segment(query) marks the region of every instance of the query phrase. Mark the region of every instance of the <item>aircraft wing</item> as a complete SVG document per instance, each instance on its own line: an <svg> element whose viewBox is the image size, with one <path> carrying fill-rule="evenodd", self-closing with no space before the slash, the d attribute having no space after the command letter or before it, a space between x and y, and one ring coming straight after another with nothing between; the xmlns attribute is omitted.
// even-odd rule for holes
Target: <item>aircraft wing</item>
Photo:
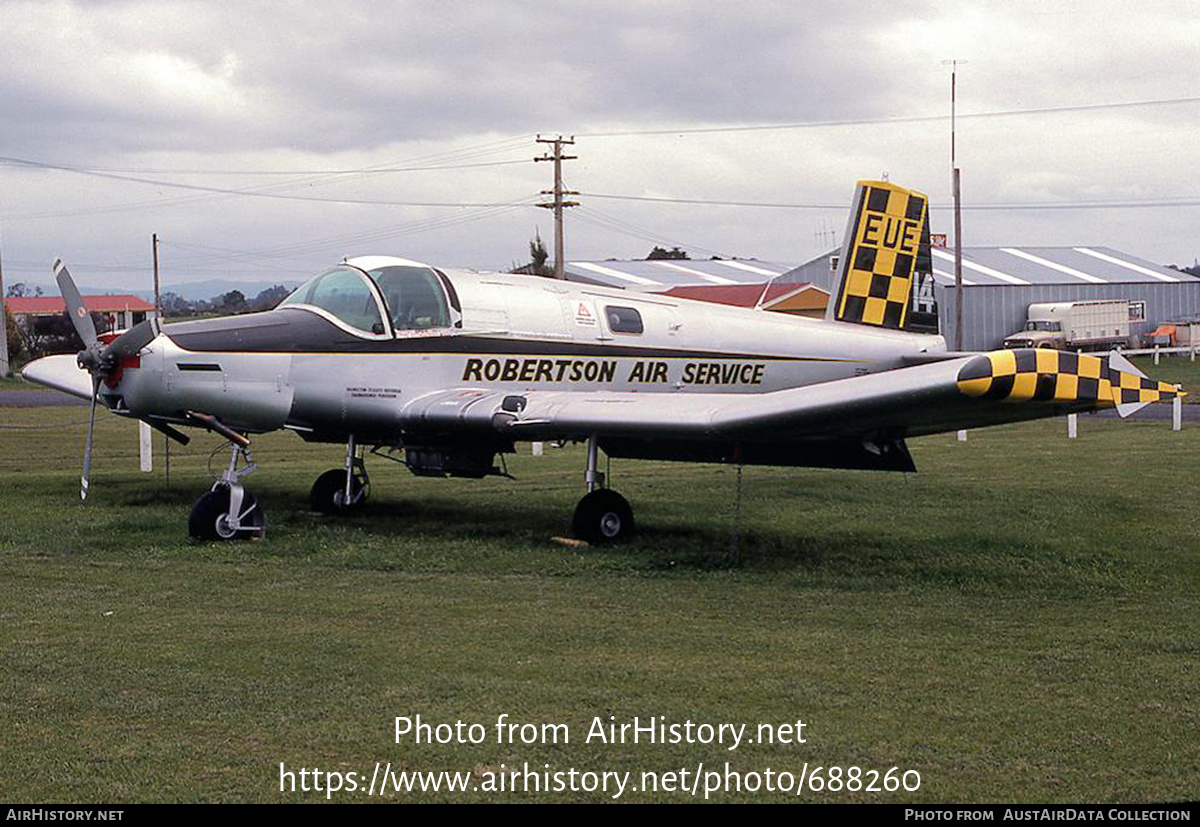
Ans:
<svg viewBox="0 0 1200 827"><path fill-rule="evenodd" d="M402 416L406 429L453 432L474 428L500 432L521 440L568 438L585 436L761 442L860 439L873 434L894 439L1114 407L1124 416L1146 404L1183 394L1173 386L1147 379L1118 354L1101 357L1046 350L998 351L762 394L730 393L665 393L538 390L508 393L463 388L431 394L406 404Z"/></svg>

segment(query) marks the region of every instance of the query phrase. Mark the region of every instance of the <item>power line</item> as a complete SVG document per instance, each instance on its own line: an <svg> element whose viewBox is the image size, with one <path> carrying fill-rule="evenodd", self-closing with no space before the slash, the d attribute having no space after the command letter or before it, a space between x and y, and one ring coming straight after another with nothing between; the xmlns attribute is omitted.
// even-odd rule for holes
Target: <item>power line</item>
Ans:
<svg viewBox="0 0 1200 827"><path fill-rule="evenodd" d="M331 198L311 196L290 195L278 192L265 192L246 189L232 189L181 183L141 177L91 171L86 169L0 156L0 162L10 162L33 167L63 171L109 179L216 194L314 202L392 206L427 207L481 207L502 206L501 202L431 202L409 201L387 201L368 199Z"/></svg>
<svg viewBox="0 0 1200 827"><path fill-rule="evenodd" d="M35 168L41 169L62 170L84 173L123 173L174 175L268 176L319 175L323 176L368 175L443 170L452 170L529 164L528 158L510 160L421 166L342 169L270 170L251 170L164 168L119 168L59 164L40 161ZM19 159L0 159L0 165L27 168L29 164Z"/></svg>
<svg viewBox="0 0 1200 827"><path fill-rule="evenodd" d="M1200 196L1176 196L1167 198L1147 199L1132 199L1084 200L1053 202L1029 202L964 204L960 209L979 211L1014 211L1033 210L1186 207L1200 206ZM740 207L825 210L847 210L847 204L762 202L647 196L584 192L581 196L591 198L658 203ZM930 204L930 209L943 210L954 209L952 204Z"/></svg>
<svg viewBox="0 0 1200 827"><path fill-rule="evenodd" d="M588 206L582 206L578 214L578 218L588 224L620 234L657 244L664 244L724 258L733 258L729 253L706 248L700 245L666 236L652 229L612 216Z"/></svg>
<svg viewBox="0 0 1200 827"><path fill-rule="evenodd" d="M577 137L593 138L717 133L804 129L864 125L936 122L949 120L950 115L925 115L796 122L789 123L712 127L668 128L578 133ZM1089 104L1069 105L1047 107L988 111L957 115L957 119L974 119L1081 112L1153 107L1200 103L1200 97L1183 97L1179 98Z"/></svg>
<svg viewBox="0 0 1200 827"><path fill-rule="evenodd" d="M355 174L335 175L314 175L281 183L260 185L228 191L212 188L217 192L205 191L201 194L148 200L93 208L47 211L5 215L4 218L16 220L65 217L81 215L89 215L186 204L207 199L225 197L231 194L284 192L303 186L312 187L369 177L376 174L376 170L406 165L463 163L509 151L527 142L529 135L492 141L461 148L430 153L361 168ZM79 165L43 163L41 167L35 166L27 168L53 170L62 168L87 174L92 168ZM154 182L158 185L179 188L172 182ZM104 173L104 169L98 169L96 173Z"/></svg>
<svg viewBox="0 0 1200 827"><path fill-rule="evenodd" d="M433 231L495 217L533 205L538 199L535 195L496 207L474 210L459 215L435 217L398 224L391 224L369 230L312 240L303 243L276 245L255 250L242 250L163 239L158 240L161 248L195 250L191 256L171 256L166 259L164 269L167 275L180 272L203 273L219 269L220 274L240 273L311 274L311 266L303 270L274 267L251 267L233 268L230 264L267 264L273 261L301 262L311 265L311 260L302 256L330 249L339 249L409 235ZM75 262L79 272L140 272L147 269L145 262ZM22 260L7 262L23 269L38 269L45 266L44 262Z"/></svg>
<svg viewBox="0 0 1200 827"><path fill-rule="evenodd" d="M168 263L173 265L177 260L181 265L196 267L207 261L219 262L224 261L261 263L276 260L308 261L300 256L333 248L341 248L442 229L494 217L533 205L535 196L490 208L480 209L454 216L440 216L398 224L391 224L365 231L311 240L305 243L276 245L255 250L240 250L174 241L162 241L163 246L195 249L199 253L180 259L172 258Z"/></svg>

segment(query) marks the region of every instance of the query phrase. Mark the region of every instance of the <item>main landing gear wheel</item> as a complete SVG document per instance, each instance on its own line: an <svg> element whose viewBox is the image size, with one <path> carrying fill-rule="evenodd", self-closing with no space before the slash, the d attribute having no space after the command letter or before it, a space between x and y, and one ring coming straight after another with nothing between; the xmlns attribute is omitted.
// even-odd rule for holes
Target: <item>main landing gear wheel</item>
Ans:
<svg viewBox="0 0 1200 827"><path fill-rule="evenodd" d="M263 537L265 529L265 516L254 495L247 491L243 491L238 528L234 528L231 523L230 514L231 490L222 485L200 497L195 503L189 518L188 527L190 536L197 540L206 541L246 540Z"/></svg>
<svg viewBox="0 0 1200 827"><path fill-rule="evenodd" d="M370 487L369 482L357 475L353 476L351 483L351 495L349 503L346 502L346 483L347 473L345 469L332 469L320 475L314 483L310 492L310 504L313 511L322 514L337 514L346 513L362 505L368 499Z"/></svg>
<svg viewBox="0 0 1200 827"><path fill-rule="evenodd" d="M575 509L572 525L574 537L595 544L622 542L632 536L634 528L634 521L631 506L625 498L616 492L609 489L596 489L582 498Z"/></svg>

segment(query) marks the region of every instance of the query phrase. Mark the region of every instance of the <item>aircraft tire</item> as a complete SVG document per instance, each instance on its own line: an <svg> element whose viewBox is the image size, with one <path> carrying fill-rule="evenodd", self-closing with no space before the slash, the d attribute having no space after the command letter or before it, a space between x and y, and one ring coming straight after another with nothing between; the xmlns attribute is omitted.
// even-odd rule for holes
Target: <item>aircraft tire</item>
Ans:
<svg viewBox="0 0 1200 827"><path fill-rule="evenodd" d="M188 525L189 535L194 539L201 541L222 541L251 539L260 536L265 525L265 516L254 495L248 491L244 493L242 510L245 515L245 522L242 527L235 531L228 527L228 515L230 503L229 489L223 486L205 494L196 501L189 517Z"/></svg>
<svg viewBox="0 0 1200 827"><path fill-rule="evenodd" d="M355 496L362 492L361 496L356 496L355 501L349 507L343 504L346 476L345 469L330 469L319 476L312 486L310 493L310 506L313 511L322 514L345 514L361 505L366 501L370 486L364 487L359 479L355 479Z"/></svg>
<svg viewBox="0 0 1200 827"><path fill-rule="evenodd" d="M608 489L598 489L588 494L581 499L575 510L572 523L573 534L576 538L595 544L604 544L622 542L632 536L634 529L634 522L632 508L626 499L616 492Z"/></svg>

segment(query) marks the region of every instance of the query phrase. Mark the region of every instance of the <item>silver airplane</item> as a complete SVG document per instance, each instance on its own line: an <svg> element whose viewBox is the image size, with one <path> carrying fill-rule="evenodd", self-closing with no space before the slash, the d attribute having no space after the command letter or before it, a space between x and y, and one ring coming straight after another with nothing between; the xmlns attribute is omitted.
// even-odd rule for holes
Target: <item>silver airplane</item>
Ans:
<svg viewBox="0 0 1200 827"><path fill-rule="evenodd" d="M56 261L55 276L85 348L78 356L48 356L24 367L25 378L92 401L80 496L88 494L92 432L97 401L118 416L140 419L185 444L180 427L206 428L229 439L229 466L192 508L188 532L202 541L263 537L264 508L241 482L253 468L250 436L286 428L307 441L346 444L346 465L318 476L310 491L311 506L323 513L347 513L364 503L370 491L364 452L399 460L415 475L481 477L502 473L495 460L521 441L586 441L585 495L573 512L574 535L594 543L622 540L634 531L633 511L625 498L606 486L597 457L787 466L914 471L908 437L1115 407L1121 415L1180 394L1176 387L1148 379L1118 353L1101 356L1037 349L966 353L948 352L933 305L927 197L889 182L859 181L839 261L841 277L823 320L524 276L453 271L387 255L350 258L310 279L269 312L167 324L147 320L118 335L98 336L66 267Z"/></svg>

